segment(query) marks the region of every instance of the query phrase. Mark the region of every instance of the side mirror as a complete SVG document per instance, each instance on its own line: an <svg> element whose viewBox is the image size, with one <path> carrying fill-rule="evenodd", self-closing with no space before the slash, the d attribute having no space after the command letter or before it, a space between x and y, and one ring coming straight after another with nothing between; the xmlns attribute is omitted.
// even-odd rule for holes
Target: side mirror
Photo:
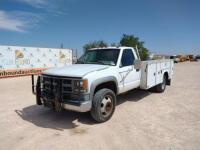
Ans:
<svg viewBox="0 0 200 150"><path fill-rule="evenodd" d="M135 60L134 63L134 69L139 70L141 67L141 61L139 60Z"/></svg>

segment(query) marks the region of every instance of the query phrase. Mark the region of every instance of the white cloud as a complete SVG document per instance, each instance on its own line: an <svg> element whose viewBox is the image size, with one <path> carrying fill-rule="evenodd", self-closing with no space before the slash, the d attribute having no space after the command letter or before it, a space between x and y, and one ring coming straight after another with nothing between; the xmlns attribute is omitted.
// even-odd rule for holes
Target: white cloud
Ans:
<svg viewBox="0 0 200 150"><path fill-rule="evenodd" d="M27 4L37 8L41 8L45 6L46 5L48 5L48 0L17 0L21 2L27 3Z"/></svg>
<svg viewBox="0 0 200 150"><path fill-rule="evenodd" d="M0 10L0 29L2 30L6 30L20 32L26 32L26 28L27 29L36 25L40 19L40 17L39 16L32 13L30 13L19 11L8 12Z"/></svg>
<svg viewBox="0 0 200 150"><path fill-rule="evenodd" d="M37 9L40 9L44 11L44 12L51 13L51 15L57 16L62 15L69 14L66 11L66 7L62 5L65 1L66 3L66 0L18 0L18 2L22 2L31 6ZM68 0L68 2L71 1L76 1L74 0Z"/></svg>
<svg viewBox="0 0 200 150"><path fill-rule="evenodd" d="M3 11L0 11L0 29L8 30L13 31L21 32L25 31L23 29L26 25L24 24L26 23L21 20L16 18L14 18L7 13Z"/></svg>
<svg viewBox="0 0 200 150"><path fill-rule="evenodd" d="M0 30L6 30L20 32L26 32L31 28L39 25L40 22L49 16L53 16L55 17L68 14L66 11L66 7L62 7L64 6L59 4L65 0L56 0L58 1L52 0L18 0L16 1L21 2L31 6L35 8L33 12L17 11L8 11L0 10ZM41 11L39 12L41 13L37 13L37 10Z"/></svg>

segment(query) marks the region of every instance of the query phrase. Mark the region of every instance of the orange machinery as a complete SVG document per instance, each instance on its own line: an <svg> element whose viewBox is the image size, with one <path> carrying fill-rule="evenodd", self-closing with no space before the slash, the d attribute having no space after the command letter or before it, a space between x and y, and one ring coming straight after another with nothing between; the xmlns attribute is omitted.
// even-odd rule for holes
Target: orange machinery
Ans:
<svg viewBox="0 0 200 150"><path fill-rule="evenodd" d="M188 55L189 61L193 60L194 59L194 55Z"/></svg>
<svg viewBox="0 0 200 150"><path fill-rule="evenodd" d="M177 55L178 59L179 57L180 62L183 62L187 60L187 57L183 55Z"/></svg>

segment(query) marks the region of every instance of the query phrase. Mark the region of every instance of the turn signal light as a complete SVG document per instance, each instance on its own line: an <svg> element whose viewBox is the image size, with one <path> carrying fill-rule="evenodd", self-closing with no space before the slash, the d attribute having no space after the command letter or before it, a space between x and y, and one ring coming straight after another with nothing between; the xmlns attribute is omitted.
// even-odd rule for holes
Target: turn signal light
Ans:
<svg viewBox="0 0 200 150"><path fill-rule="evenodd" d="M81 92L86 93L87 92L88 82L87 80L82 80L81 83Z"/></svg>

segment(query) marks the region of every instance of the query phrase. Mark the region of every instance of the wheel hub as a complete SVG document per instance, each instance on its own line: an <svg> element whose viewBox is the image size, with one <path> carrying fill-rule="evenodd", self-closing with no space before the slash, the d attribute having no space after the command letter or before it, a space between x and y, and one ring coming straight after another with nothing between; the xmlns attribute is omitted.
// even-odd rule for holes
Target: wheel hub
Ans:
<svg viewBox="0 0 200 150"><path fill-rule="evenodd" d="M102 115L106 117L109 116L112 111L113 106L112 102L112 98L109 96L105 96L101 103L101 111Z"/></svg>

